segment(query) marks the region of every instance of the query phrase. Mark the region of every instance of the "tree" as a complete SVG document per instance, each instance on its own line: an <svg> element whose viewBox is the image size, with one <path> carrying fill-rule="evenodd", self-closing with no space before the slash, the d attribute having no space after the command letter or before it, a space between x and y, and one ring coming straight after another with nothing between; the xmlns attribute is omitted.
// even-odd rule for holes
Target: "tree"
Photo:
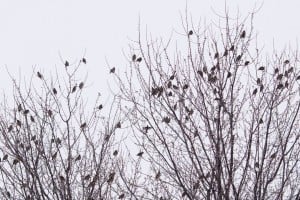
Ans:
<svg viewBox="0 0 300 200"><path fill-rule="evenodd" d="M292 50L276 51L269 57L258 48L253 32L252 21L254 13L244 19L230 18L227 12L224 18L220 17L220 22L209 26L196 27L187 20L183 21L184 36L182 38L185 44L180 46L181 41L177 41L180 47L172 48L172 38L167 41L143 38L140 30L138 40L131 48L129 67L125 72L125 76L115 74L116 81L119 86L118 97L123 105L122 109L127 115L133 137L144 154L133 158L135 169L139 176L135 189L136 199L251 199L298 199L300 192L299 179L300 167L299 161L300 151L299 141L300 117L299 84L300 76L298 52Z"/></svg>
<svg viewBox="0 0 300 200"><path fill-rule="evenodd" d="M49 77L45 76L42 72L36 72L32 77L29 85L19 83L11 76L13 83L13 98L6 98L2 103L0 127L1 131L0 138L1 159L0 166L0 199L59 199L63 200L70 199L112 199L122 194L119 185L116 165L121 162L117 154L118 142L115 138L115 133L120 115L116 112L112 103L109 116L105 118L102 113L102 106L99 95L93 107L83 98L86 80L80 80L77 75L81 65L86 63L86 58L75 66L66 61L63 72Z"/></svg>

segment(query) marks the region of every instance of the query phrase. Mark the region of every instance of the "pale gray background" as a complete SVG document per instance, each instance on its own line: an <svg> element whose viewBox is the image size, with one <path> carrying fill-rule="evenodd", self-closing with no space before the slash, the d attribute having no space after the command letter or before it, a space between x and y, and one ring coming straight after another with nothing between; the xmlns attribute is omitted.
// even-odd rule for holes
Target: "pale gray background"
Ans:
<svg viewBox="0 0 300 200"><path fill-rule="evenodd" d="M174 29L181 30L180 13L183 13L187 2L189 12L196 21L201 18L208 21L214 17L214 10L220 13L224 11L225 1L219 0L100 0L0 0L0 67L1 89L7 90L10 84L5 67L11 72L17 74L21 70L23 77L31 74L33 67L49 73L51 68L63 66L59 55L73 63L79 60L85 52L88 63L86 67L89 73L90 87L105 93L109 80L108 68L105 59L112 65L121 67L127 64L122 51L127 49L131 39L136 39L139 15L144 29L147 24L148 31L155 36L168 37ZM227 6L234 12L239 9L242 16L246 16L252 8L262 6L255 19L255 30L259 33L259 37L267 49L272 49L273 42L281 49L285 44L295 46L300 30L300 10L300 0L267 0L263 1L245 0L227 0Z"/></svg>

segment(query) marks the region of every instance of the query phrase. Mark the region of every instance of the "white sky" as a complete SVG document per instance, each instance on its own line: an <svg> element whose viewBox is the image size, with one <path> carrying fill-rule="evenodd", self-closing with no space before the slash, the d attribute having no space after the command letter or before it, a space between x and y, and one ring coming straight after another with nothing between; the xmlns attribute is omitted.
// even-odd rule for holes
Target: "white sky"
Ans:
<svg viewBox="0 0 300 200"><path fill-rule="evenodd" d="M6 89L10 84L5 67L11 72L17 74L18 70L22 71L22 76L31 75L33 65L46 72L55 67L63 66L58 53L72 63L79 60L85 52L88 63L86 67L89 74L89 80L93 89L103 92L107 89L109 75L105 57L112 66L121 67L127 64L122 51L127 49L131 39L137 39L138 18L141 17L142 25L147 25L148 31L155 35L168 37L174 29L180 30L180 12L184 13L185 5L188 1L188 10L193 16L196 21L201 18L209 21L214 16L212 8L216 11L222 13L225 1L219 0L91 0L0 0L0 67L1 89ZM256 16L255 27L259 34L259 38L265 43L266 47L271 49L273 40L279 48L286 44L295 44L300 32L300 25L298 21L300 17L300 0L265 0L260 11ZM234 11L239 8L242 15L246 15L256 5L261 6L262 0L227 0L227 6Z"/></svg>

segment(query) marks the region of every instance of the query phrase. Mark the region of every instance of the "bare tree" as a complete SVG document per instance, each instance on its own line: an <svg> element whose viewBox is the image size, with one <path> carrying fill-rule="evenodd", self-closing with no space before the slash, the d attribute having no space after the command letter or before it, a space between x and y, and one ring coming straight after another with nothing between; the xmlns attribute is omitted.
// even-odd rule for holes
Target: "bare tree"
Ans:
<svg viewBox="0 0 300 200"><path fill-rule="evenodd" d="M41 72L34 72L29 85L25 83L19 83L11 76L13 84L13 98L6 98L2 103L0 127L1 131L0 138L1 161L0 166L0 199L58 199L62 200L81 199L112 199L122 195L118 182L118 171L121 171L116 166L120 160L118 156L118 142L115 138L115 132L120 127L119 122L120 116L114 107L117 103L108 106L108 116L104 117L102 113L103 106L98 98L93 106L84 98L85 84L86 80L79 80L78 75L81 65L87 63L85 57L75 66L65 62L63 73L58 73L54 76L47 77Z"/></svg>
<svg viewBox="0 0 300 200"><path fill-rule="evenodd" d="M153 39L147 34L145 40L139 30L139 39L131 48L129 64L124 76L115 74L116 81L119 86L119 98L122 102L122 110L128 115L128 122L132 128L132 135L142 151L132 158L136 173L135 190L128 188L135 193L137 199L256 199L299 199L300 185L299 143L300 117L299 84L300 76L298 52L288 49L273 52L271 56L264 55L257 45L252 23L253 13L241 21L240 17L232 18L226 13L225 17L220 17L220 22L205 26L196 27L186 19L183 19L183 41L176 41L177 46L172 46L172 38L165 42L161 39Z"/></svg>

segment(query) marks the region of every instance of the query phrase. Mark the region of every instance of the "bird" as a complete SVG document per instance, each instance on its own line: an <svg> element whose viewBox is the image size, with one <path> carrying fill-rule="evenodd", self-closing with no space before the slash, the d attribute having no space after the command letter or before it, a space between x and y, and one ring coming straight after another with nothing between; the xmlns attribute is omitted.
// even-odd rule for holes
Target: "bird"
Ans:
<svg viewBox="0 0 300 200"><path fill-rule="evenodd" d="M13 165L15 165L20 162L19 161L18 159L14 159L13 161Z"/></svg>
<svg viewBox="0 0 300 200"><path fill-rule="evenodd" d="M110 69L110 73L115 73L115 67L114 67Z"/></svg>
<svg viewBox="0 0 300 200"><path fill-rule="evenodd" d="M100 110L104 107L103 106L101 103L98 107L99 111Z"/></svg>
<svg viewBox="0 0 300 200"><path fill-rule="evenodd" d="M214 59L217 59L219 57L219 53L217 51L214 56Z"/></svg>
<svg viewBox="0 0 300 200"><path fill-rule="evenodd" d="M53 88L52 90L54 95L58 94L57 93L57 92L56 88Z"/></svg>
<svg viewBox="0 0 300 200"><path fill-rule="evenodd" d="M188 84L184 84L183 89L183 90L188 89L189 85Z"/></svg>
<svg viewBox="0 0 300 200"><path fill-rule="evenodd" d="M87 62L85 58L82 58L82 61L85 65Z"/></svg>
<svg viewBox="0 0 300 200"><path fill-rule="evenodd" d="M260 87L260 92L262 92L264 88L264 86L262 84Z"/></svg>
<svg viewBox="0 0 300 200"><path fill-rule="evenodd" d="M300 75L298 76L297 76L296 80L300 80Z"/></svg>
<svg viewBox="0 0 300 200"><path fill-rule="evenodd" d="M289 64L291 62L289 60L285 60L284 63L285 64Z"/></svg>
<svg viewBox="0 0 300 200"><path fill-rule="evenodd" d="M48 113L48 114L51 118L53 114L53 113L49 108Z"/></svg>
<svg viewBox="0 0 300 200"><path fill-rule="evenodd" d="M163 122L168 123L166 124L170 123L171 119L168 117L164 117L162 121Z"/></svg>
<svg viewBox="0 0 300 200"><path fill-rule="evenodd" d="M51 156L52 160L55 160L57 156L57 152L56 152Z"/></svg>
<svg viewBox="0 0 300 200"><path fill-rule="evenodd" d="M232 75L233 74L229 71L227 75L227 78L230 78Z"/></svg>
<svg viewBox="0 0 300 200"><path fill-rule="evenodd" d="M252 93L254 95L258 94L257 93L257 88L255 88Z"/></svg>
<svg viewBox="0 0 300 200"><path fill-rule="evenodd" d="M132 60L133 62L136 61L136 55L134 53L132 56Z"/></svg>
<svg viewBox="0 0 300 200"><path fill-rule="evenodd" d="M18 107L18 112L22 111L22 109L23 109L21 104L19 104Z"/></svg>
<svg viewBox="0 0 300 200"><path fill-rule="evenodd" d="M30 116L30 118L31 122L35 122L35 120L33 116Z"/></svg>
<svg viewBox="0 0 300 200"><path fill-rule="evenodd" d="M251 61L245 61L244 65L247 66L250 62Z"/></svg>
<svg viewBox="0 0 300 200"><path fill-rule="evenodd" d="M188 37L189 36L193 35L193 31L191 29L188 33Z"/></svg>
<svg viewBox="0 0 300 200"><path fill-rule="evenodd" d="M277 68L275 68L274 72L275 74L279 73L279 69Z"/></svg>
<svg viewBox="0 0 300 200"><path fill-rule="evenodd" d="M236 58L236 62L239 62L240 61L242 56L240 55L239 54Z"/></svg>
<svg viewBox="0 0 300 200"><path fill-rule="evenodd" d="M73 94L76 90L77 88L76 84L72 89L71 93L72 92Z"/></svg>
<svg viewBox="0 0 300 200"><path fill-rule="evenodd" d="M158 180L160 178L161 174L161 173L162 172L158 171L155 176L155 180Z"/></svg>
<svg viewBox="0 0 300 200"><path fill-rule="evenodd" d="M67 67L69 66L69 62L67 61L65 61L65 65L64 63L65 67Z"/></svg>
<svg viewBox="0 0 300 200"><path fill-rule="evenodd" d="M38 78L42 79L43 77L41 73L39 72L37 72L37 74Z"/></svg>
<svg viewBox="0 0 300 200"><path fill-rule="evenodd" d="M139 58L138 57L136 61L138 62L141 62L142 60L142 58L140 57Z"/></svg>
<svg viewBox="0 0 300 200"><path fill-rule="evenodd" d="M11 132L13 128L13 126L11 124L8 128L8 132Z"/></svg>
<svg viewBox="0 0 300 200"><path fill-rule="evenodd" d="M117 128L121 128L121 122L118 122L115 127Z"/></svg>
<svg viewBox="0 0 300 200"><path fill-rule="evenodd" d="M83 124L81 124L80 128L82 129L86 127L87 125L85 121Z"/></svg>
<svg viewBox="0 0 300 200"><path fill-rule="evenodd" d="M262 66L258 68L258 70L262 71L266 68Z"/></svg>
<svg viewBox="0 0 300 200"><path fill-rule="evenodd" d="M119 195L118 199L123 199L125 196L125 194L123 193L120 195Z"/></svg>
<svg viewBox="0 0 300 200"><path fill-rule="evenodd" d="M229 50L232 51L234 50L234 45L232 45Z"/></svg>
<svg viewBox="0 0 300 200"><path fill-rule="evenodd" d="M281 83L279 84L278 84L276 89L281 89L285 86Z"/></svg>
<svg viewBox="0 0 300 200"><path fill-rule="evenodd" d="M145 153L141 151L136 155L139 157L143 157L141 156Z"/></svg>
<svg viewBox="0 0 300 200"><path fill-rule="evenodd" d="M240 38L245 38L246 34L246 33L245 29L244 32L243 30L240 36Z"/></svg>
<svg viewBox="0 0 300 200"><path fill-rule="evenodd" d="M262 124L263 123L263 119L261 118L260 117L259 124Z"/></svg>
<svg viewBox="0 0 300 200"><path fill-rule="evenodd" d="M115 172L111 172L113 173L110 173L107 181L108 183L112 183L114 179L115 175Z"/></svg>
<svg viewBox="0 0 300 200"><path fill-rule="evenodd" d="M203 76L203 72L200 70L198 70L197 72L202 78Z"/></svg>
<svg viewBox="0 0 300 200"><path fill-rule="evenodd" d="M76 157L75 161L77 161L81 160L81 155L80 154Z"/></svg>
<svg viewBox="0 0 300 200"><path fill-rule="evenodd" d="M115 150L113 153L114 156L117 156L118 152L118 150Z"/></svg>
<svg viewBox="0 0 300 200"><path fill-rule="evenodd" d="M2 160L4 161L8 159L8 155L6 155L8 154L4 155Z"/></svg>
<svg viewBox="0 0 300 200"><path fill-rule="evenodd" d="M82 81L79 85L79 89L82 89L84 85L84 83Z"/></svg>

